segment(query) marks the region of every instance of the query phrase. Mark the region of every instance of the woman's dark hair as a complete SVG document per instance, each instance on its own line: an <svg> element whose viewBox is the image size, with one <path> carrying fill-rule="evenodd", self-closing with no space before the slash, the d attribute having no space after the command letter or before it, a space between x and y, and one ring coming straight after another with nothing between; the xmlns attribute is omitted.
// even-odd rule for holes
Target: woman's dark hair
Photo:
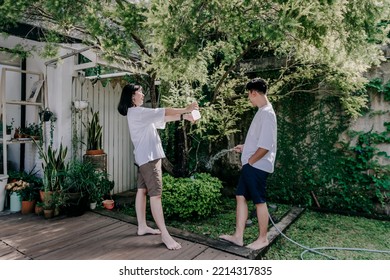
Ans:
<svg viewBox="0 0 390 280"><path fill-rule="evenodd" d="M120 100L118 106L118 111L121 115L126 116L127 114L128 108L132 107L134 106L132 98L135 92L141 88L141 86L133 84L128 84L123 88Z"/></svg>
<svg viewBox="0 0 390 280"><path fill-rule="evenodd" d="M264 79L258 78L254 78L256 79L253 79L249 82L248 82L246 86L246 90L255 90L264 94L266 94L267 90L267 84Z"/></svg>

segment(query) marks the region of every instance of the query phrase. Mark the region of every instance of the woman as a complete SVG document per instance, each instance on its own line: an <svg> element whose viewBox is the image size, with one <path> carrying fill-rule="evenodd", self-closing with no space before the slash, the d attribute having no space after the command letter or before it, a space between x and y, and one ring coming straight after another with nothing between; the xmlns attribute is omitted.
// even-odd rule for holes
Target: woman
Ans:
<svg viewBox="0 0 390 280"><path fill-rule="evenodd" d="M173 250L181 249L181 245L174 240L167 231L164 218L161 199L162 191L162 178L161 159L165 157L160 137L156 129L164 129L166 122L182 120L195 121L190 113L194 110L198 109L198 102L193 102L185 108L148 108L142 107L144 100L144 96L141 85L128 84L123 88L121 98L118 106L118 110L121 115L127 116L130 134L134 149L135 161L138 167L138 171L136 203L136 210L138 226L137 235L154 234L161 234L162 241L168 249ZM153 229L147 226L146 221L146 195L150 196L150 204L152 215L157 225L158 229Z"/></svg>

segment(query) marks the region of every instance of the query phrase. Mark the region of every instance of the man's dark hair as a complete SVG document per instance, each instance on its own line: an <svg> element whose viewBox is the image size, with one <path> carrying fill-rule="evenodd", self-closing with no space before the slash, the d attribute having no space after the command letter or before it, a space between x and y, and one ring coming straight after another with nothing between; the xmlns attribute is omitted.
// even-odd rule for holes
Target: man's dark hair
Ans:
<svg viewBox="0 0 390 280"><path fill-rule="evenodd" d="M266 94L267 90L267 84L263 79L259 78L254 78L256 79L253 79L249 82L248 82L246 86L246 90L255 90L262 93Z"/></svg>

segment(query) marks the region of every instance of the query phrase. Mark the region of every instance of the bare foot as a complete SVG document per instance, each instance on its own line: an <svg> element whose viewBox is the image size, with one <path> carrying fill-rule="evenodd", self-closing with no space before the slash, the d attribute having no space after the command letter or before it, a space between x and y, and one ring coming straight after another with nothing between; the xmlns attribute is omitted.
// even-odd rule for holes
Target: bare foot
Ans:
<svg viewBox="0 0 390 280"><path fill-rule="evenodd" d="M258 239L252 243L247 245L246 247L253 250L259 250L267 246L268 246L269 242L266 238L266 240L262 240Z"/></svg>
<svg viewBox="0 0 390 280"><path fill-rule="evenodd" d="M243 242L242 238L238 238L232 235L223 235L219 236L219 238L234 244L239 246L243 246Z"/></svg>
<svg viewBox="0 0 390 280"><path fill-rule="evenodd" d="M162 235L162 241L166 246L169 250L176 250L181 249L181 245L172 238L169 234L164 234L166 235Z"/></svg>
<svg viewBox="0 0 390 280"><path fill-rule="evenodd" d="M146 228L138 228L137 233L137 235L142 236L142 235L146 235L150 234L155 235L161 234L161 231L157 229L155 229L148 227L144 227Z"/></svg>

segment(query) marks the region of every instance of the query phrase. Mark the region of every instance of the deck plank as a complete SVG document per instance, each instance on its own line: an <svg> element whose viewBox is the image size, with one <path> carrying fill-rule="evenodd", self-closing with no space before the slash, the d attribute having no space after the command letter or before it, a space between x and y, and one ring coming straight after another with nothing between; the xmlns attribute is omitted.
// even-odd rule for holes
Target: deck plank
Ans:
<svg viewBox="0 0 390 280"><path fill-rule="evenodd" d="M31 252L31 257L37 257L41 255L45 254L49 251L57 250L67 246L70 242L72 244L77 241L81 241L89 238L95 235L99 234L99 229L104 228L111 230L116 228L119 226L117 223L113 223L107 220L103 220L96 223L86 223L82 226L76 228L70 227L63 228L62 232L56 232L56 236L41 241L40 243L34 244L28 248Z"/></svg>
<svg viewBox="0 0 390 280"><path fill-rule="evenodd" d="M3 243L0 243L0 259L3 260L16 260L20 259L24 260L29 259L23 254L17 251L13 248Z"/></svg>
<svg viewBox="0 0 390 280"><path fill-rule="evenodd" d="M226 252L222 251L212 248L208 247L208 248L195 258L195 260L241 260L246 258L244 258L234 254L226 254Z"/></svg>
<svg viewBox="0 0 390 280"><path fill-rule="evenodd" d="M70 239L81 238L84 232L90 232L106 224L105 222L114 223L116 222L111 219L107 219L99 220L94 217L87 217L77 219L71 218L60 218L52 223L47 220L39 219L35 220L35 227L31 228L30 226L21 228L14 228L14 234L2 239L8 244L15 247L20 251L34 258L49 251L68 243ZM29 225L31 222L27 222L23 225ZM26 234L27 232L31 234Z"/></svg>
<svg viewBox="0 0 390 280"><path fill-rule="evenodd" d="M95 259L95 255L104 253L107 246L110 249L115 242L118 235L127 230L126 224L109 230L102 228L100 230L84 235L84 238L82 240L73 238L74 239L68 239L66 245L61 248L54 250L46 254L41 255L36 259L42 259L51 260L62 259L66 260L77 259Z"/></svg>
<svg viewBox="0 0 390 280"><path fill-rule="evenodd" d="M203 259L246 259L217 249L211 249L205 244L182 238L176 236L175 238L183 247L179 250L167 250L161 239L161 235L153 235L137 236L137 226L132 223L91 212L87 212L83 215L78 217L58 217L46 220L42 217L34 215L24 215L17 213L0 216L0 260L36 259L41 260L144 260L180 260Z"/></svg>

